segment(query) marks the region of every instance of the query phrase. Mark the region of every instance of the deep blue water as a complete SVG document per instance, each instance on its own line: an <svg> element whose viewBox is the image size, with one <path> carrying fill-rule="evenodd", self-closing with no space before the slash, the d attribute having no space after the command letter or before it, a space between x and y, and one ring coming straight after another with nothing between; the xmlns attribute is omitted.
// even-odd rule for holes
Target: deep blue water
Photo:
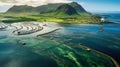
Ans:
<svg viewBox="0 0 120 67"><path fill-rule="evenodd" d="M115 22L120 23L120 13L112 13L114 14L109 14L110 17L107 18L107 20Z"/></svg>
<svg viewBox="0 0 120 67"><path fill-rule="evenodd" d="M55 40L62 41L65 43L65 42L69 44L68 42L71 42L75 44L79 44L79 43L83 45L87 46L100 51L105 53L113 57L120 63L120 12L119 14L113 13L109 14L111 13L103 13L100 15L104 15L108 17L104 18L108 21L111 21L116 23L114 24L78 24L66 25L62 25L64 29L62 29L53 33L46 35L43 36L46 38L54 37ZM102 31L100 30L102 27Z"/></svg>
<svg viewBox="0 0 120 67"><path fill-rule="evenodd" d="M119 23L120 23L120 13L94 13L96 14L103 15L105 18L105 20L114 22Z"/></svg>

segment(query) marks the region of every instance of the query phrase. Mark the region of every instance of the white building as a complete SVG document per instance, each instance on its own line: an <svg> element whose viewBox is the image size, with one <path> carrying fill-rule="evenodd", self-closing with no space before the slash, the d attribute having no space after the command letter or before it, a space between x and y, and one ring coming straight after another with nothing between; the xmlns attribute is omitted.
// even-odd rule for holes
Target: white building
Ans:
<svg viewBox="0 0 120 67"><path fill-rule="evenodd" d="M105 20L102 16L101 21L101 22L105 22Z"/></svg>

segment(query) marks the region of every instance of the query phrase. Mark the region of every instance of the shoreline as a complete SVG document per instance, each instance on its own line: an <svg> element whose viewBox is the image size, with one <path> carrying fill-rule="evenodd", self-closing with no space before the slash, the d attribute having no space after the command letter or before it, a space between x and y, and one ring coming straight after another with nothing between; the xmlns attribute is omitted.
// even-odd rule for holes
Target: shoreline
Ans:
<svg viewBox="0 0 120 67"><path fill-rule="evenodd" d="M53 30L52 31L41 34L37 35L36 37L37 37L48 34L58 30L62 28L57 28Z"/></svg>
<svg viewBox="0 0 120 67"><path fill-rule="evenodd" d="M112 57L104 53L91 48L89 48L89 47L78 44L78 46L86 49L86 50L89 49L92 51L93 51L106 57L110 59L115 66L116 67L120 67L120 64Z"/></svg>
<svg viewBox="0 0 120 67"><path fill-rule="evenodd" d="M114 65L115 65L115 67L120 67L120 65L118 63L114 58L104 53L93 49L86 46L84 46L79 44L78 46L82 47L86 49L88 48L97 53L102 55L108 58L113 62ZM45 35L45 34L48 34L60 29L62 28L56 28L56 29L54 29L54 30L41 34L40 34L35 37L39 37L39 36ZM51 23L51 22L48 22L48 23ZM52 23L53 23L53 22ZM66 23L67 24L67 23Z"/></svg>
<svg viewBox="0 0 120 67"><path fill-rule="evenodd" d="M46 22L42 23L41 21L41 23L37 22L28 22L24 23L26 22L22 23L18 22L20 23L13 23L7 27L5 32L7 33L4 33L10 37L35 37L41 35L43 35L54 32L55 31L60 29L61 28L58 23L50 23ZM22 34L18 34L19 31L23 33ZM2 26L1 24L0 26Z"/></svg>

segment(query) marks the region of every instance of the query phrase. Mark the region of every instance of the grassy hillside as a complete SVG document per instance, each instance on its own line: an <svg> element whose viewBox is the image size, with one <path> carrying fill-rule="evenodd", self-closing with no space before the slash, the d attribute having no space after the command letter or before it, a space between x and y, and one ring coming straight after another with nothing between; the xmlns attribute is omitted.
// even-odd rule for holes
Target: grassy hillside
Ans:
<svg viewBox="0 0 120 67"><path fill-rule="evenodd" d="M36 10L39 11L40 14L51 12L54 12L57 8L63 4L64 3L58 3L56 4L49 4L36 7Z"/></svg>
<svg viewBox="0 0 120 67"><path fill-rule="evenodd" d="M85 23L89 24L94 23L101 23L100 20L101 19L97 16L91 14L86 11L82 6L75 2L71 2L73 3L66 3L68 4L63 3L53 4L44 5L36 7L26 6L27 5L19 6L14 6L8 10L5 14L1 14L2 17L5 18L10 18L7 20L2 20L2 22L12 23L15 22L21 22L32 21L47 22L52 22L67 23Z"/></svg>
<svg viewBox="0 0 120 67"><path fill-rule="evenodd" d="M87 11L79 4L75 2L73 2L68 5L72 6L78 13L87 13Z"/></svg>
<svg viewBox="0 0 120 67"><path fill-rule="evenodd" d="M99 19L99 17L96 17L95 15L85 14L81 14L80 16L78 15L77 15L73 16L75 15L69 16L60 16L46 15L36 15L22 14L0 14L1 16L1 18L8 18L10 19L6 20L1 21L7 23L22 22L37 21L40 22L50 22L65 23L70 23L75 24L73 23L84 24L93 24L93 23L97 24L101 23Z"/></svg>
<svg viewBox="0 0 120 67"><path fill-rule="evenodd" d="M36 7L29 6L25 5L19 6L14 6L10 8L7 12L8 13L37 13L44 14L42 13L54 12L57 8L58 10L58 6L59 7L62 5L67 4L72 7L78 12L80 13L81 12L86 12L82 7L81 5L75 2L71 2L73 3L63 3L49 4Z"/></svg>
<svg viewBox="0 0 120 67"><path fill-rule="evenodd" d="M31 6L24 5L18 6L14 5L16 6L11 7L7 12L8 13L30 13L37 12L35 8Z"/></svg>
<svg viewBox="0 0 120 67"><path fill-rule="evenodd" d="M63 15L61 16L68 15L73 15L77 14L77 11L71 6L67 4L64 4L60 6L56 9L55 13L56 11L56 15L60 16Z"/></svg>

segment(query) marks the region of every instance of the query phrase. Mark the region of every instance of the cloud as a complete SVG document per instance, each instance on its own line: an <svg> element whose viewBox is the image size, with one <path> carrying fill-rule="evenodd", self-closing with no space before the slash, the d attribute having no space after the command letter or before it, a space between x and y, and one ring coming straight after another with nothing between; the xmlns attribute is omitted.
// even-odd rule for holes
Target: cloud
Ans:
<svg viewBox="0 0 120 67"><path fill-rule="evenodd" d="M36 6L42 5L50 3L67 3L72 1L69 0L0 0L0 5L23 5Z"/></svg>
<svg viewBox="0 0 120 67"><path fill-rule="evenodd" d="M87 3L83 2L77 2L81 5L85 5Z"/></svg>

